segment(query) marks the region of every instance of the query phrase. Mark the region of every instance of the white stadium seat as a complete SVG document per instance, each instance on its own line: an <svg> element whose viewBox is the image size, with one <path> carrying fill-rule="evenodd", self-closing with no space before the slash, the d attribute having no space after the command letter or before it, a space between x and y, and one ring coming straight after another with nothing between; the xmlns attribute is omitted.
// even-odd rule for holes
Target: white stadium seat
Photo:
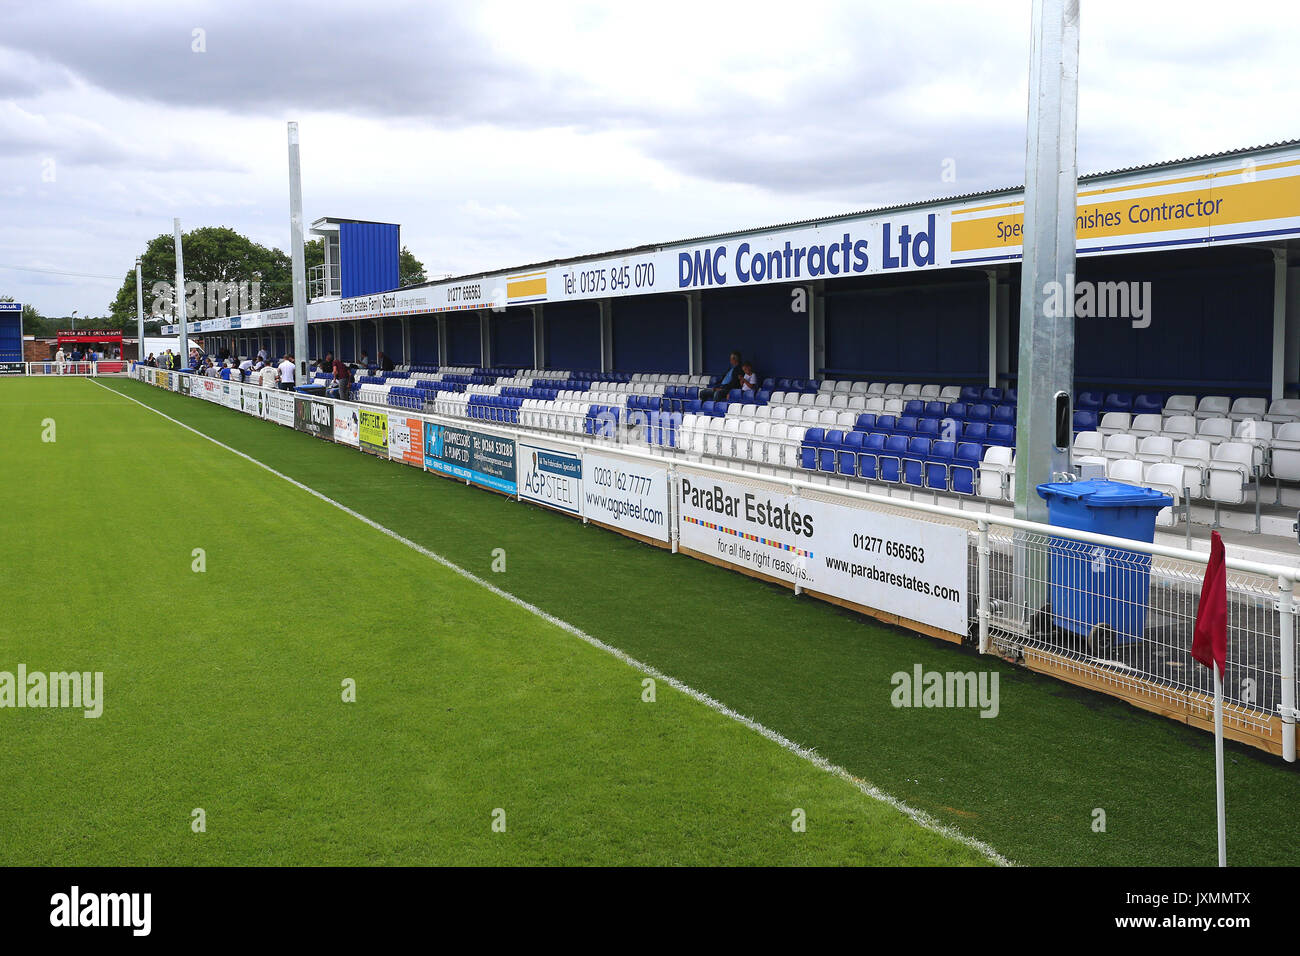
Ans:
<svg viewBox="0 0 1300 956"><path fill-rule="evenodd" d="M1184 438L1195 437L1197 424L1194 416L1184 415L1165 418L1162 433L1178 440Z"/></svg>
<svg viewBox="0 0 1300 956"><path fill-rule="evenodd" d="M1146 463L1167 463L1172 459L1174 446L1173 439L1164 435L1148 435L1140 439L1136 458Z"/></svg>
<svg viewBox="0 0 1300 956"><path fill-rule="evenodd" d="M1231 407L1231 400L1226 396L1206 396L1201 399L1196 408L1195 417L1200 419L1226 417Z"/></svg>
<svg viewBox="0 0 1300 956"><path fill-rule="evenodd" d="M1270 404L1267 414L1264 416L1265 420L1279 424L1285 424L1291 422L1300 421L1300 399L1277 399Z"/></svg>
<svg viewBox="0 0 1300 956"><path fill-rule="evenodd" d="M1131 415L1127 413L1113 412L1103 414L1098 430L1104 435L1116 434L1130 431L1131 423Z"/></svg>
<svg viewBox="0 0 1300 956"><path fill-rule="evenodd" d="M1235 400L1232 404L1228 417L1236 421L1251 419L1263 419L1267 412L1267 401L1262 398L1251 398L1243 397Z"/></svg>
<svg viewBox="0 0 1300 956"><path fill-rule="evenodd" d="M1205 485L1210 462L1211 450L1209 443L1201 439L1189 438L1180 441L1175 445L1173 462L1184 466L1184 479L1190 488L1193 497L1204 497Z"/></svg>
<svg viewBox="0 0 1300 956"><path fill-rule="evenodd" d="M1208 497L1216 502L1230 504L1240 504L1246 501L1246 487L1253 472L1254 448L1246 443L1224 442L1216 447L1209 468Z"/></svg>
<svg viewBox="0 0 1300 956"><path fill-rule="evenodd" d="M1140 414L1133 416L1129 431L1140 437L1159 434L1162 430L1163 420L1159 414Z"/></svg>
<svg viewBox="0 0 1300 956"><path fill-rule="evenodd" d="M1014 497L1014 449L1002 446L990 446L985 454L979 470L978 495L987 498L1010 500Z"/></svg>
<svg viewBox="0 0 1300 956"><path fill-rule="evenodd" d="M1108 472L1108 476L1111 480L1135 485L1142 486L1144 474L1144 467L1141 461L1134 459L1119 459L1111 462Z"/></svg>

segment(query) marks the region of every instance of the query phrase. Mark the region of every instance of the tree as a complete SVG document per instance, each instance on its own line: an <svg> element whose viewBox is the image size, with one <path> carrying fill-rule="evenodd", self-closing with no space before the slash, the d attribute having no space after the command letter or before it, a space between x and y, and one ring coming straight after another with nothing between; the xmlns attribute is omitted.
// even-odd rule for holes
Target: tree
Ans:
<svg viewBox="0 0 1300 956"><path fill-rule="evenodd" d="M424 265L411 253L407 247L403 246L400 251L399 258L399 285L403 287L422 283L428 280Z"/></svg>
<svg viewBox="0 0 1300 956"><path fill-rule="evenodd" d="M188 318L239 314L245 305L258 309L273 309L289 305L292 300L291 258L281 250L261 245L227 227L201 227L182 235ZM175 317L175 246L173 234L162 234L150 241L141 257L145 314ZM130 268L109 310L113 321L125 325L136 320L136 295L135 270ZM248 283L246 297L257 289L256 302L242 302L238 283ZM209 283L222 283L214 295L209 295ZM191 282L201 283L203 291L196 297Z"/></svg>

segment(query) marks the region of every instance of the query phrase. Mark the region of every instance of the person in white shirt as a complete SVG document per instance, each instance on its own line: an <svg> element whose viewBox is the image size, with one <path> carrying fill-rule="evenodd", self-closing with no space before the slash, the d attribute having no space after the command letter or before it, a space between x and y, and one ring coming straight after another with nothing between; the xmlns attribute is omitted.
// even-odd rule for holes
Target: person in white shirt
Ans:
<svg viewBox="0 0 1300 956"><path fill-rule="evenodd" d="M261 384L263 388L273 389L277 387L278 381L278 371L275 365L269 363L264 365L261 371Z"/></svg>
<svg viewBox="0 0 1300 956"><path fill-rule="evenodd" d="M63 347L59 346L55 354L55 361L57 365L58 374L63 374L66 357Z"/></svg>
<svg viewBox="0 0 1300 956"><path fill-rule="evenodd" d="M243 380L243 374L240 368L237 366L232 365L230 371L230 376L229 380L234 383L241 383Z"/></svg>
<svg viewBox="0 0 1300 956"><path fill-rule="evenodd" d="M286 355L279 366L279 373L280 387L282 390L293 391L295 386L295 368L292 356Z"/></svg>

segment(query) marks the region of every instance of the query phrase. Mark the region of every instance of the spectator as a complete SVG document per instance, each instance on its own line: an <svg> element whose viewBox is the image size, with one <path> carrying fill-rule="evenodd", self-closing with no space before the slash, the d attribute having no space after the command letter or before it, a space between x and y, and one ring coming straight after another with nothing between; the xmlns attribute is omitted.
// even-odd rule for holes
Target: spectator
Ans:
<svg viewBox="0 0 1300 956"><path fill-rule="evenodd" d="M279 366L279 386L281 390L293 391L295 386L295 371L294 359L292 355L286 354Z"/></svg>
<svg viewBox="0 0 1300 956"><path fill-rule="evenodd" d="M279 374L277 367L272 362L267 362L263 367L261 371L261 383L262 387L270 389L276 388L278 384Z"/></svg>
<svg viewBox="0 0 1300 956"><path fill-rule="evenodd" d="M243 381L243 376L241 368L232 361L230 364L230 373L229 380L235 383L239 383Z"/></svg>
<svg viewBox="0 0 1300 956"><path fill-rule="evenodd" d="M731 351L729 358L729 367L716 387L711 389L702 389L699 396L703 400L725 400L731 389L740 387L740 381L742 373L741 360L741 354L737 351Z"/></svg>
<svg viewBox="0 0 1300 956"><path fill-rule="evenodd" d="M360 369L368 373L370 365L367 351L363 350L361 353L360 358L357 364Z"/></svg>
<svg viewBox="0 0 1300 956"><path fill-rule="evenodd" d="M378 363L381 371L386 372L394 371L394 364L382 350L378 355Z"/></svg>
<svg viewBox="0 0 1300 956"><path fill-rule="evenodd" d="M334 380L338 390L338 397L342 400L348 400L351 392L352 373L348 366L339 359L334 359L332 371Z"/></svg>
<svg viewBox="0 0 1300 956"><path fill-rule="evenodd" d="M745 395L751 398L755 396L758 390L758 380L751 361L747 361L742 364L741 386L740 386Z"/></svg>
<svg viewBox="0 0 1300 956"><path fill-rule="evenodd" d="M61 345L60 345L57 350L54 357L57 367L58 374L63 374L66 358L65 353Z"/></svg>
<svg viewBox="0 0 1300 956"><path fill-rule="evenodd" d="M71 355L71 359L73 363L79 363L82 359L82 354L78 346L74 346Z"/></svg>
<svg viewBox="0 0 1300 956"><path fill-rule="evenodd" d="M252 360L246 357L245 356L239 364L239 369L246 379L248 373L252 370L254 364Z"/></svg>

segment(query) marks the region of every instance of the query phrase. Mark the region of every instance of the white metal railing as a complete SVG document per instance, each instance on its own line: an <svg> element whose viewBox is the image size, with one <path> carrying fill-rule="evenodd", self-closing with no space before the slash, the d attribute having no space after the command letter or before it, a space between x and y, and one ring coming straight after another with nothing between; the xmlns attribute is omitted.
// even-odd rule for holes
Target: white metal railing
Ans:
<svg viewBox="0 0 1300 956"><path fill-rule="evenodd" d="M440 424L530 441L538 440L667 467L673 487L669 511L675 516L682 468L842 505L963 528L968 540L967 636L982 653L995 653L1066 680L1109 693L1163 714L1204 726L1211 712L1209 672L1189 657L1197 603L1208 555L1196 551L1041 524L999 514L981 512L808 481L792 469L788 475L763 474L705 460L682 450L647 446L641 427L605 417L587 434L587 415L576 409L535 410L528 427L465 417L441 402L433 412L372 406ZM1228 733L1294 760L1296 703L1295 567L1240 558L1228 551L1228 641L1224 726ZM187 375L136 366L135 376L158 384L163 379L188 394Z"/></svg>
<svg viewBox="0 0 1300 956"><path fill-rule="evenodd" d="M9 367L16 369L10 374L21 374L27 376L69 375L74 376L95 376L101 374L120 374L126 371L129 363L123 360L104 360L100 362L58 362L52 360L43 362L10 363ZM17 366L21 366L21 371L17 371Z"/></svg>

